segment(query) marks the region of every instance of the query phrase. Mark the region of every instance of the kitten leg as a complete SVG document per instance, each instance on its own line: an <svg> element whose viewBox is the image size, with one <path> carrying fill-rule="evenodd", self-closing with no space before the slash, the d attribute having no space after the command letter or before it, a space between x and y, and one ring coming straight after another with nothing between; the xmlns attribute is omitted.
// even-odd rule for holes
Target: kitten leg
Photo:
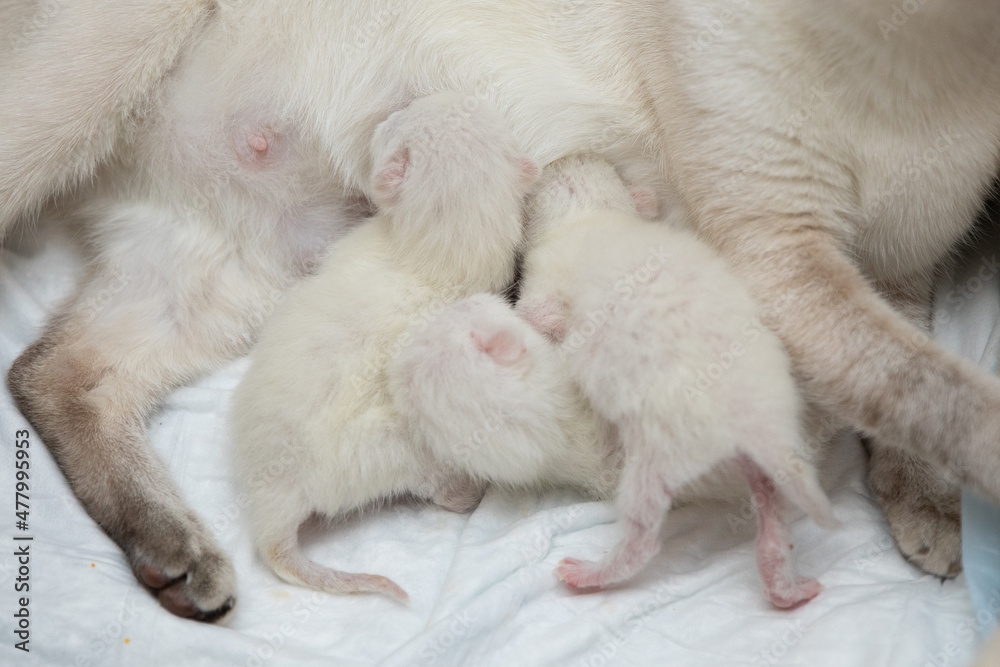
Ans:
<svg viewBox="0 0 1000 667"><path fill-rule="evenodd" d="M674 485L668 483L670 471L665 460L654 455L640 455L635 452L628 454L619 486L618 503L625 528L625 537L603 561L595 562L566 558L561 561L555 571L559 578L574 588L603 587L629 579L650 561L660 548L660 529L672 502Z"/></svg>
<svg viewBox="0 0 1000 667"><path fill-rule="evenodd" d="M173 249L151 224L146 235L151 248L136 248L118 257L124 268L99 267L50 322L41 339L25 350L9 370L8 385L21 411L35 427L87 511L124 550L139 580L156 592L162 605L177 615L205 620L216 620L234 605L235 577L232 566L201 521L186 505L162 460L148 444L145 422L167 392L247 350L255 327L267 312L278 287L264 281L265 268L243 266L241 253L225 254L203 234Z"/></svg>
<svg viewBox="0 0 1000 667"><path fill-rule="evenodd" d="M740 456L740 467L746 477L757 506L759 529L756 546L758 570L765 588L768 598L776 608L790 608L813 599L822 591L822 586L816 579L795 577L789 552L791 548L791 534L783 517L780 501L773 483L756 464L747 457Z"/></svg>
<svg viewBox="0 0 1000 667"><path fill-rule="evenodd" d="M870 455L868 477L869 486L885 515L891 535L905 558L926 572L944 577L955 577L961 570L961 489L949 481L935 465L883 439L869 438L866 442ZM932 282L922 275L902 288L880 290L899 312L921 329L929 332L932 301Z"/></svg>
<svg viewBox="0 0 1000 667"><path fill-rule="evenodd" d="M38 3L38 14L22 25L0 61L0 151L0 241L7 227L20 215L33 214L48 197L90 176L98 163L110 153L129 114L170 69L188 37L209 14L215 3L205 0L148 0L126 3L99 0L94 2Z"/></svg>

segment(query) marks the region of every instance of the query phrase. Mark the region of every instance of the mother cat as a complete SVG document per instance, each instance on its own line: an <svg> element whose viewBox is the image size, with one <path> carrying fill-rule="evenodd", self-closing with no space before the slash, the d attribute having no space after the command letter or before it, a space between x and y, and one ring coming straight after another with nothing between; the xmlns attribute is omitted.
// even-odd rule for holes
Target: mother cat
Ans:
<svg viewBox="0 0 1000 667"><path fill-rule="evenodd" d="M199 519L187 507L146 439L145 421L166 392L248 350L257 328L287 285L310 270L320 252L364 210L369 137L376 124L414 98L442 89L476 90L502 111L522 144L542 164L574 152L597 151L637 179L668 182L702 236L723 253L773 315L769 323L785 342L808 400L815 439L822 440L840 422L860 428L872 438L871 482L904 554L932 573L955 574L959 549L954 481L963 481L1000 501L1000 384L925 339L933 270L968 231L998 165L1000 120L1000 3L990 0L938 3L880 0L509 0L491 2L153 0L0 4L0 234L57 196L89 218L96 261L77 291L12 367L8 380L16 401L50 448L86 509L125 550L138 576L173 613L211 620L233 605L233 569ZM105 307L94 297L112 281L119 296Z"/></svg>

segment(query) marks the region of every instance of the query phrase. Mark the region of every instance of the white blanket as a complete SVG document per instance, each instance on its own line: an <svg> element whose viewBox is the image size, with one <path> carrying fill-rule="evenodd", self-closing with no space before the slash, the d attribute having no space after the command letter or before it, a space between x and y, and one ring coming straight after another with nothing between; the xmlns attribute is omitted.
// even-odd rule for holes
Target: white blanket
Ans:
<svg viewBox="0 0 1000 667"><path fill-rule="evenodd" d="M597 558L619 539L613 508L565 494L512 496L492 490L471 515L454 515L432 506L400 505L311 529L305 543L309 557L339 569L388 575L410 593L411 601L403 605L378 596L330 596L280 583L253 555L232 480L225 417L229 396L246 367L245 358L171 395L149 424L152 444L168 464L190 504L206 520L234 561L239 579L237 608L223 625L207 625L172 617L136 582L120 550L84 512L37 435L31 430L30 522L27 532L15 529L15 431L30 428L5 389L0 390L0 506L7 508L0 524L0 665L461 665L536 666L661 665L703 667L745 665L860 666L967 665L974 650L974 613L963 577L946 583L920 572L901 558L863 481L864 455L856 438L838 443L830 468L830 492L844 529L829 533L800 517L794 524L796 570L818 578L827 588L817 599L794 611L778 611L768 604L756 574L754 552L755 522L750 506L686 508L669 514L660 553L639 578L616 589L593 593L571 592L551 572L563 556ZM79 274L81 259L68 233L55 227L40 227L15 237L0 253L0 366L5 370L30 341ZM17 568L14 537L29 535L30 541L30 654L14 649Z"/></svg>

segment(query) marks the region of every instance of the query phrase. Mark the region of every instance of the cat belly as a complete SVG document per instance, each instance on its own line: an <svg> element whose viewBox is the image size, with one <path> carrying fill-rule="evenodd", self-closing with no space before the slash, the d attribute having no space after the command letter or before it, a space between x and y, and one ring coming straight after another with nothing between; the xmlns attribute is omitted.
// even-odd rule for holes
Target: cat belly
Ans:
<svg viewBox="0 0 1000 667"><path fill-rule="evenodd" d="M585 62L550 33L561 26L537 7L528 7L501 23L494 22L495 9L477 5L457 7L450 3L349 3L301 2L293 11L274 1L232 6L182 60L167 88L166 113L156 130L168 133L177 151L172 157L186 166L234 174L260 196L272 199L282 194L274 176L309 169L321 180L352 192L367 192L370 163L368 145L375 125L416 98L449 89L491 102L501 113L528 154L543 165L566 154L590 151L609 154L632 168L643 152L641 140L647 129L640 106L623 98L639 85L626 74L614 80L592 76L602 63ZM164 146L146 145L163 153Z"/></svg>

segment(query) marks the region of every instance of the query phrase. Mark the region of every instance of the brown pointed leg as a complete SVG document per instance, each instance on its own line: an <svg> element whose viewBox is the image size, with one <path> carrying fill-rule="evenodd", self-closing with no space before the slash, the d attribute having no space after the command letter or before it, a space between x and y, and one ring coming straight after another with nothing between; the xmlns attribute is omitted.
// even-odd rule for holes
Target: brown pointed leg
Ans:
<svg viewBox="0 0 1000 667"><path fill-rule="evenodd" d="M961 570L961 509L960 488L948 480L937 467L924 459L880 438L872 437L865 441L870 454L869 471L869 486L885 514L891 535L905 558L926 572L944 577L955 577ZM920 277L906 283L903 287L887 286L880 290L899 312L921 330L929 332L932 302L932 285L929 278Z"/></svg>
<svg viewBox="0 0 1000 667"><path fill-rule="evenodd" d="M124 550L137 577L157 595L163 606L177 615L204 620L221 618L235 601L235 576L232 566L197 515L186 505L163 462L147 442L146 421L163 397L174 388L246 350L254 327L273 303L267 300L277 290L262 281L263 272L240 265L238 255L228 256L206 243L200 248L178 248L174 255L167 243L158 243L157 252L119 258L124 265L99 265L74 297L53 318L42 337L17 359L8 373L8 384L17 403L53 455L85 509Z"/></svg>

